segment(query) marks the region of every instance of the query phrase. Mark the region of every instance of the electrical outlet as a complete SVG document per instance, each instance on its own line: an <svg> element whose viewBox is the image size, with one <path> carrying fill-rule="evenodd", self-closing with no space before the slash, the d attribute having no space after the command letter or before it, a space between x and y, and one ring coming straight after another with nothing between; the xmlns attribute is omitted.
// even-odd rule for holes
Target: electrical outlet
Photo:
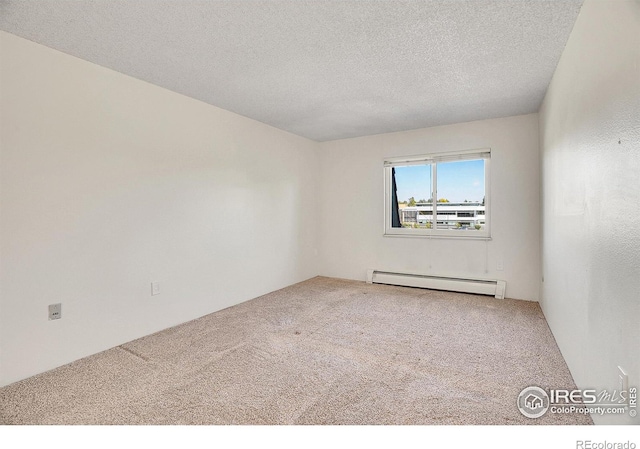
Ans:
<svg viewBox="0 0 640 449"><path fill-rule="evenodd" d="M152 296L159 295L160 293L160 286L159 282L152 282L151 285L151 294Z"/></svg>
<svg viewBox="0 0 640 449"><path fill-rule="evenodd" d="M502 259L499 259L497 262L497 268L496 266L497 271L503 271L504 269L504 264Z"/></svg>
<svg viewBox="0 0 640 449"><path fill-rule="evenodd" d="M61 319L61 303L57 303L59 304L52 304L48 306L49 318L49 320L54 320Z"/></svg>

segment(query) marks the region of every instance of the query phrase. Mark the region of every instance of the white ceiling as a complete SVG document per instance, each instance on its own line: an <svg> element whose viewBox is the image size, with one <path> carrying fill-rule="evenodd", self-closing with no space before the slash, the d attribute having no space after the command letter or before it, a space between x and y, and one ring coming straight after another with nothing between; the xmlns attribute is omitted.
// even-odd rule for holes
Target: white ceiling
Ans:
<svg viewBox="0 0 640 449"><path fill-rule="evenodd" d="M320 141L537 112L583 0L479 0L377 1L273 0L269 1L137 0L33 1L0 0L0 29L109 68L291 132Z"/></svg>

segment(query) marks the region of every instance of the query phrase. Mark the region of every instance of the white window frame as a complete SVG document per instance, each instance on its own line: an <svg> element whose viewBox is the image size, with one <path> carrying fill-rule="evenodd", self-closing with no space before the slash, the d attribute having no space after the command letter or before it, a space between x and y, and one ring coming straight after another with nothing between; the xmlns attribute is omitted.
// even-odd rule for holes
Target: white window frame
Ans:
<svg viewBox="0 0 640 449"><path fill-rule="evenodd" d="M400 157L384 158L384 236L401 237L452 238L461 239L476 239L487 240L491 239L491 217L490 170L491 152L490 148L479 149ZM437 164L443 162L450 162L484 159L485 195L485 228L477 231L465 231L437 229ZM391 189L392 184L391 169L396 166L406 166L410 165L432 165L431 196L435 201L432 216L432 229L416 228L392 228L391 204L392 200Z"/></svg>

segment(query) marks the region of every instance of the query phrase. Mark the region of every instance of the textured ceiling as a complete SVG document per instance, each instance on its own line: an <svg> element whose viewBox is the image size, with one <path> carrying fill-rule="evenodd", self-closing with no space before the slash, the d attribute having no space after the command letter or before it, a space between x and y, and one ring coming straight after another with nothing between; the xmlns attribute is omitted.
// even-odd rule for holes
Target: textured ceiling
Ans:
<svg viewBox="0 0 640 449"><path fill-rule="evenodd" d="M537 111L581 6L582 0L530 0L328 1L280 0L262 1L142 0L28 1L0 0L0 29L109 68L291 132L320 141L528 113Z"/></svg>

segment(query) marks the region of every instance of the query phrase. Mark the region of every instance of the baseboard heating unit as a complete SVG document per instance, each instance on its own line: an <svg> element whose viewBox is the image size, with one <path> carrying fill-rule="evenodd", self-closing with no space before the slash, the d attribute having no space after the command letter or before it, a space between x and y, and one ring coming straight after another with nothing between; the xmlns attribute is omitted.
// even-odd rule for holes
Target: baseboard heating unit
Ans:
<svg viewBox="0 0 640 449"><path fill-rule="evenodd" d="M490 280L449 277L393 272L369 269L367 272L367 283L372 283L414 287L421 288L488 295L500 299L504 298L506 287L506 282L501 280Z"/></svg>

